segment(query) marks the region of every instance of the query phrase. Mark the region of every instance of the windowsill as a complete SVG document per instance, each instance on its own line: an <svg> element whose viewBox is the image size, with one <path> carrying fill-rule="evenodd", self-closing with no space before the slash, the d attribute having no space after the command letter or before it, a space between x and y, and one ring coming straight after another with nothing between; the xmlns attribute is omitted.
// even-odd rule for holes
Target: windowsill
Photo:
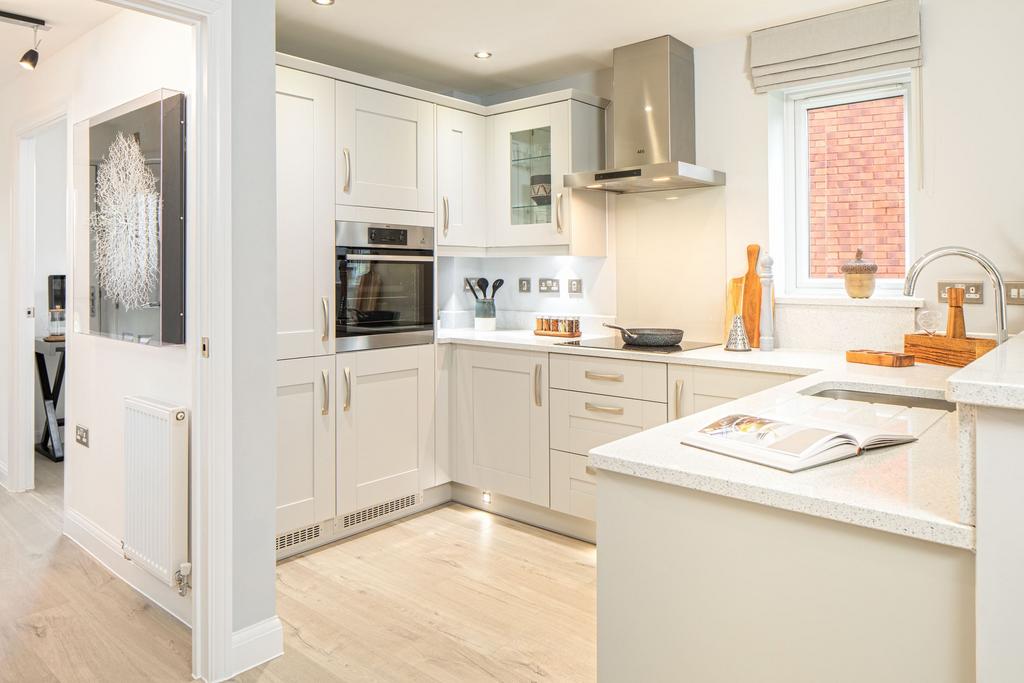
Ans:
<svg viewBox="0 0 1024 683"><path fill-rule="evenodd" d="M777 296L775 300L776 305L827 306L839 306L877 308L920 308L924 306L924 299L917 297L907 297L893 293L877 293L869 299L855 299L848 297L845 293L837 292L833 294L804 294Z"/></svg>

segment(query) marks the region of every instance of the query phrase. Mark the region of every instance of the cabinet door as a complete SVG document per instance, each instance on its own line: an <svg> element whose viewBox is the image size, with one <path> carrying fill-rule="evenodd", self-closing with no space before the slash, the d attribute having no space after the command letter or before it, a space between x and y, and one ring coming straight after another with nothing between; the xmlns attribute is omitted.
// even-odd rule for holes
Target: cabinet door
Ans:
<svg viewBox="0 0 1024 683"><path fill-rule="evenodd" d="M457 464L456 481L544 506L549 505L548 396L548 354L528 353L463 347L458 350L457 389Z"/></svg>
<svg viewBox="0 0 1024 683"><path fill-rule="evenodd" d="M343 205L432 212L434 201L434 104L343 82L337 82L337 163L336 202Z"/></svg>
<svg viewBox="0 0 1024 683"><path fill-rule="evenodd" d="M277 133L276 137L277 217L277 358L282 359L334 353L334 156L334 80L286 68L278 67L276 97Z"/></svg>
<svg viewBox="0 0 1024 683"><path fill-rule="evenodd" d="M478 115L438 106L437 111L437 177L436 232L438 245L482 247L486 244L485 188L485 118Z"/></svg>
<svg viewBox="0 0 1024 683"><path fill-rule="evenodd" d="M565 101L497 115L489 118L489 163L491 167L491 230L487 246L527 246L568 245L570 240L563 175L569 171L569 102Z"/></svg>
<svg viewBox="0 0 1024 683"><path fill-rule="evenodd" d="M334 518L335 514L335 412L333 403L334 373L334 356L322 356L281 361L277 361L277 534L282 533Z"/></svg>
<svg viewBox="0 0 1024 683"><path fill-rule="evenodd" d="M337 440L338 484L337 514L342 515L422 491L421 477L433 478L434 396L434 350L432 345L364 351L338 355L338 417Z"/></svg>

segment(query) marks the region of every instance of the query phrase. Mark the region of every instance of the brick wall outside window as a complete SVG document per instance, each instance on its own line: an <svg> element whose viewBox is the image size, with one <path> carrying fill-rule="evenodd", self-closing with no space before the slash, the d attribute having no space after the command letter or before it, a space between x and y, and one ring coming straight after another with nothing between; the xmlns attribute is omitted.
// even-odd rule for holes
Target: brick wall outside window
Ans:
<svg viewBox="0 0 1024 683"><path fill-rule="evenodd" d="M841 278L840 265L853 257L858 246L864 249L865 257L877 261L879 277L902 278L905 274L905 222L904 96L809 109L807 115L809 176L808 180L810 267L810 278Z"/></svg>

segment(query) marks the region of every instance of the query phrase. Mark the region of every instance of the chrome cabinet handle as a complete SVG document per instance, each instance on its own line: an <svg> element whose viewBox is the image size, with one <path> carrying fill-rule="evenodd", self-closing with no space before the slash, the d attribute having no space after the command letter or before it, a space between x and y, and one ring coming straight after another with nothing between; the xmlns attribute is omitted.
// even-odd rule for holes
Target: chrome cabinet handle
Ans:
<svg viewBox="0 0 1024 683"><path fill-rule="evenodd" d="M343 406L343 411L349 411L351 404L351 372L349 367L344 367L345 389L345 396Z"/></svg>
<svg viewBox="0 0 1024 683"><path fill-rule="evenodd" d="M329 371L323 369L322 374L323 393L322 410L322 415L329 415L330 409L330 394Z"/></svg>
<svg viewBox="0 0 1024 683"><path fill-rule="evenodd" d="M675 419L679 419L683 417L683 395L684 379L677 379L675 382Z"/></svg>
<svg viewBox="0 0 1024 683"><path fill-rule="evenodd" d="M322 341L326 342L329 340L330 330L330 321L329 302L328 297L322 297L323 319L323 326Z"/></svg>
<svg viewBox="0 0 1024 683"><path fill-rule="evenodd" d="M449 200L447 196L443 196L442 200L443 206L443 236L447 237L449 231L450 215Z"/></svg>
<svg viewBox="0 0 1024 683"><path fill-rule="evenodd" d="M534 398L536 406L542 406L541 378L542 368L541 364L536 364L534 370Z"/></svg>
<svg viewBox="0 0 1024 683"><path fill-rule="evenodd" d="M399 255L391 255L387 254L379 255L357 254L347 254L343 257L348 261L357 262L385 262L389 261L398 262L433 262L435 257L431 256Z"/></svg>
<svg viewBox="0 0 1024 683"><path fill-rule="evenodd" d="M622 382L624 381L624 375L620 374L611 374L599 373L587 370L584 374L586 379L599 381Z"/></svg>
<svg viewBox="0 0 1024 683"><path fill-rule="evenodd" d="M349 148L343 148L343 154L346 167L344 184L343 185L343 192L348 193L350 192L351 178L351 156Z"/></svg>
<svg viewBox="0 0 1024 683"><path fill-rule="evenodd" d="M556 228L558 233L563 233L562 205L562 201L563 193L560 192L556 194L556 209L555 213L556 221Z"/></svg>
<svg viewBox="0 0 1024 683"><path fill-rule="evenodd" d="M593 412L605 413L615 415L624 415L624 407L604 406L586 402L584 406L586 410Z"/></svg>

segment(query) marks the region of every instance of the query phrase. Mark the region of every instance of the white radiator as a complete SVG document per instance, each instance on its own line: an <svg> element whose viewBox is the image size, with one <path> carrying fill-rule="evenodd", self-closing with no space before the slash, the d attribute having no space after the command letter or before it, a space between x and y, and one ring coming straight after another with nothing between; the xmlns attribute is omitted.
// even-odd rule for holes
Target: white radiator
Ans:
<svg viewBox="0 0 1024 683"><path fill-rule="evenodd" d="M189 440L188 413L186 408L142 397L126 397L124 421L125 495L125 536L122 543L124 556L185 596L189 583Z"/></svg>

